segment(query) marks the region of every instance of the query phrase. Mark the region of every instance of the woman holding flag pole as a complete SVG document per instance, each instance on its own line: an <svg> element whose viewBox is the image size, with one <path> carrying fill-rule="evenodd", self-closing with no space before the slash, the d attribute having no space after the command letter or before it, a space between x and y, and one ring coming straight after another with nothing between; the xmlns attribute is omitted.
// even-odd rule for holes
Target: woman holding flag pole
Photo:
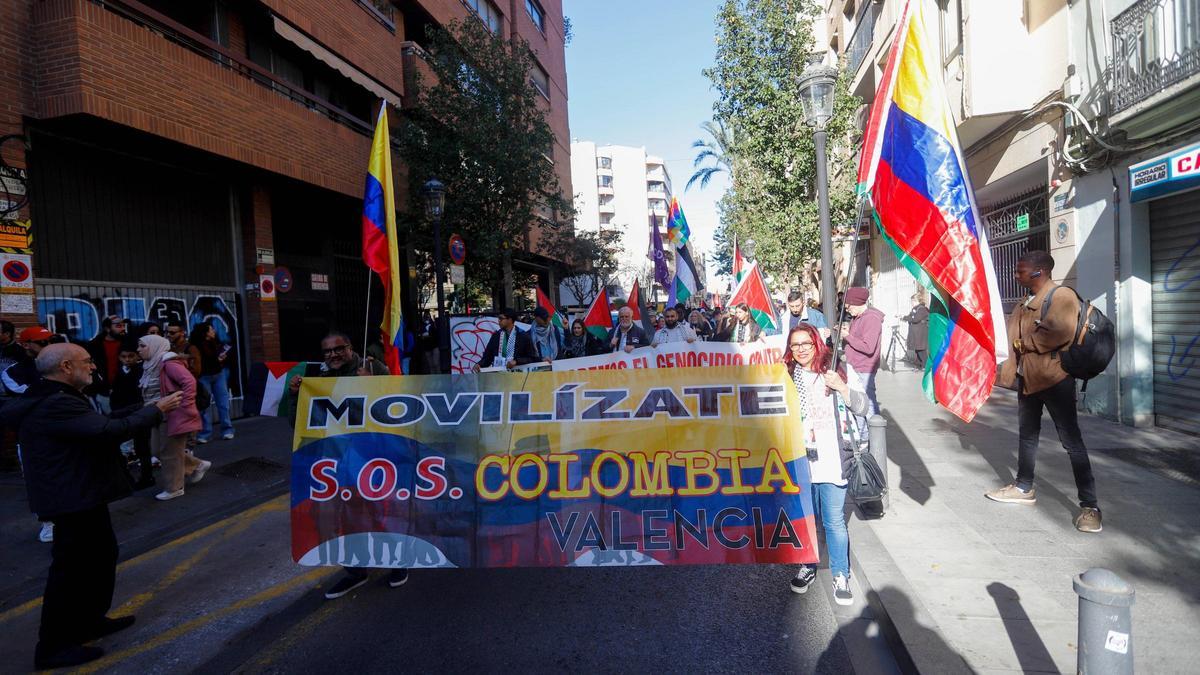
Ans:
<svg viewBox="0 0 1200 675"><path fill-rule="evenodd" d="M849 538L844 516L847 482L846 475L852 460L857 435L852 428L854 415L864 415L868 407L868 401L859 379L846 363L841 369L834 366L834 355L821 337L819 330L810 324L801 323L789 333L785 361L799 397L803 417L804 441L811 479L813 509L821 518L833 581L835 603L842 605L852 605L853 596L849 583ZM791 582L791 591L804 594L815 579L815 568L802 564L796 576Z"/></svg>

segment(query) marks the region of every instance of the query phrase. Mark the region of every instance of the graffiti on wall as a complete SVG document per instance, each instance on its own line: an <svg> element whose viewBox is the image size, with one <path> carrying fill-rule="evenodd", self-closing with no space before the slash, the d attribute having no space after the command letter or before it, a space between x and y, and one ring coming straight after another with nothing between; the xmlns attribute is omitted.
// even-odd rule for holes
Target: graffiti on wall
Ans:
<svg viewBox="0 0 1200 675"><path fill-rule="evenodd" d="M209 292L165 291L47 286L39 286L38 305L39 322L53 332L63 334L74 343L86 343L101 333L103 317L113 315L128 318L132 328L152 321L163 327L169 322L178 322L190 329L201 322L209 322L213 327L219 340L234 347L233 354L241 354L241 338L233 293L220 294ZM241 390L240 368L234 365L229 384L237 395Z"/></svg>

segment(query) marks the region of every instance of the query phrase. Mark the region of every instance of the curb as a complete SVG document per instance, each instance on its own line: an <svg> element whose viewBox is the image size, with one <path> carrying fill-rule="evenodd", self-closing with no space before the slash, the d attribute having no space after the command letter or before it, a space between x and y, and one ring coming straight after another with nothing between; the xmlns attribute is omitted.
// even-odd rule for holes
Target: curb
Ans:
<svg viewBox="0 0 1200 675"><path fill-rule="evenodd" d="M855 505L854 513L857 517L850 519L850 524L858 523L851 531L850 560L859 584L900 669L903 673L973 673L959 654L932 648L922 637L922 633L936 631L938 625L883 544L877 537L869 520L862 518L860 509ZM889 606L888 597L897 594L908 600L909 607ZM871 561L867 566L862 563L864 559ZM905 610L903 615L893 610Z"/></svg>

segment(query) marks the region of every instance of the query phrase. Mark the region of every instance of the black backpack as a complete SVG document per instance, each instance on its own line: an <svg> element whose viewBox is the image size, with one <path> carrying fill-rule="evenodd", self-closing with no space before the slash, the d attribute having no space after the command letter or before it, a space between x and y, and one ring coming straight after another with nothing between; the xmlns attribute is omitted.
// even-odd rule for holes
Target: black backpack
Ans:
<svg viewBox="0 0 1200 675"><path fill-rule="evenodd" d="M1080 308L1075 337L1067 348L1057 353L1064 371L1073 377L1084 381L1083 391L1086 391L1087 381L1097 376L1105 370L1115 354L1116 342L1114 325L1105 315L1080 296L1076 290L1068 288L1079 300ZM1041 320L1045 321L1054 293L1062 287L1055 287L1048 295L1041 309Z"/></svg>

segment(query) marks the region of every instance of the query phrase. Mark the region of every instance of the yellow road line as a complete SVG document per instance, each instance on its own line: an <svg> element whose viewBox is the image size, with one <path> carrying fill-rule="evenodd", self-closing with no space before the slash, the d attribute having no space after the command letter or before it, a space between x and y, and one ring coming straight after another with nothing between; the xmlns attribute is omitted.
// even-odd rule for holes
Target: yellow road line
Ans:
<svg viewBox="0 0 1200 675"><path fill-rule="evenodd" d="M118 612L122 614L132 614L136 612L160 592L174 584L199 562L205 558L215 546L225 542L243 532L255 523L257 519L245 519L240 522L226 529L219 537L208 543L193 555L178 564L156 582L150 590L135 595L118 608Z"/></svg>
<svg viewBox="0 0 1200 675"><path fill-rule="evenodd" d="M209 613L163 632L152 638L137 645L121 651L112 653L73 672L82 674L95 672L115 665L129 658L160 647L212 622L249 607L276 599L297 587L309 584L317 585L327 577L337 571L337 568L324 567L315 569L270 587L255 595Z"/></svg>
<svg viewBox="0 0 1200 675"><path fill-rule="evenodd" d="M282 495L268 501L166 543L158 547L119 564L117 568L118 573L137 565L150 561L176 548L243 521L249 521L267 513L285 510L289 495ZM0 613L0 624L21 616L41 606L43 598L39 597Z"/></svg>
<svg viewBox="0 0 1200 675"><path fill-rule="evenodd" d="M345 603L332 603L326 602L321 608L311 614L291 629L262 652L249 664L237 669L238 673L247 672L251 673L263 671L274 661L282 655L290 651L298 644L305 639L322 623L331 616L340 608L346 607Z"/></svg>

